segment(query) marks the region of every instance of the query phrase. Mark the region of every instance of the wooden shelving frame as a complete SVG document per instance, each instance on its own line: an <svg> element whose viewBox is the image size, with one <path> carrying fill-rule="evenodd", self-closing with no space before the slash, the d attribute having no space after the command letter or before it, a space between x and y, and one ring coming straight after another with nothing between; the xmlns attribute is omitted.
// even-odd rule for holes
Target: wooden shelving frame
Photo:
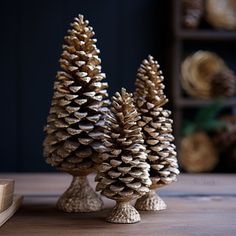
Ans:
<svg viewBox="0 0 236 236"><path fill-rule="evenodd" d="M236 39L236 32L214 31L216 30L190 30L180 29L176 31L176 36L181 40L191 40L198 41L196 40L202 41L200 40L207 41L235 41Z"/></svg>
<svg viewBox="0 0 236 236"><path fill-rule="evenodd" d="M197 108L208 105L213 101L207 100L195 99L192 97L184 97L182 91L180 80L180 72L181 64L183 57L183 47L185 43L190 41L198 43L205 42L219 42L224 43L236 41L236 32L219 31L212 29L196 29L198 30L184 29L181 23L182 9L181 0L172 0L173 18L173 22L172 26L173 36L172 64L172 84L174 108L173 112L175 137L177 137L176 141L177 147L179 150L181 135L181 128L183 117L183 113L184 109L191 108ZM236 97L224 99L223 104L224 107L236 107Z"/></svg>

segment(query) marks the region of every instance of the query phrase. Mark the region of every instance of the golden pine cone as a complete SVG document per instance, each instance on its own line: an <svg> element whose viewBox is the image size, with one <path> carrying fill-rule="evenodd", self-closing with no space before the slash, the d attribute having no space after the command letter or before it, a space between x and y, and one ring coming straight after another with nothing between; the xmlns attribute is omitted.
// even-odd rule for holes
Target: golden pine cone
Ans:
<svg viewBox="0 0 236 236"><path fill-rule="evenodd" d="M133 99L131 94L127 93L125 89L121 89L121 94L117 92L113 98L112 103L111 112L107 115L106 122L107 132L104 141L104 151L101 157L104 160L98 169L98 173L96 177L97 185L96 190L100 192L105 196L114 200L121 201L129 201L137 198L147 193L151 182L149 178L149 166L146 162L146 154L141 131L137 124L139 117L136 109L133 103Z"/></svg>
<svg viewBox="0 0 236 236"><path fill-rule="evenodd" d="M172 125L173 121L169 118L171 112L162 108L163 105L168 101L164 93L163 77L158 64L150 55L147 60L144 60L139 69L137 75L135 97L136 105L142 119L138 121L138 125L142 130L147 153L148 155L147 162L151 165L150 173L150 177L152 181L152 188L168 184L176 180L176 177L179 173L176 155L175 146L173 143L174 138L172 134Z"/></svg>
<svg viewBox="0 0 236 236"><path fill-rule="evenodd" d="M67 31L69 35L65 37L65 42L61 56L60 62L61 70L57 74L57 79L54 83L54 93L45 129L46 137L43 144L46 162L59 169L74 174L85 174L89 173L93 170L94 166L98 160L99 147L104 128L104 114L108 111L107 106L109 103L107 90L108 84L103 81L105 74L101 72L101 61L98 56L100 52L97 48L95 44L97 40L94 37L94 32L92 27L88 25L90 23L80 14L71 25L71 29Z"/></svg>

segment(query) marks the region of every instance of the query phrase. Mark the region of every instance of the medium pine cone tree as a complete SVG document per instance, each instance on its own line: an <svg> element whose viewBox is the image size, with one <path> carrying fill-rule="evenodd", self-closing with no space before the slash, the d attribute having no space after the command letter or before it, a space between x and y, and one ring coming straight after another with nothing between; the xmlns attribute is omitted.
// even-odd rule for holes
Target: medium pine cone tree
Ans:
<svg viewBox="0 0 236 236"><path fill-rule="evenodd" d="M140 221L139 213L130 205L130 201L144 195L149 191L149 187L151 183L148 172L149 170L149 164L146 163L146 153L143 144L144 141L141 133L141 129L138 127L137 123L140 118L133 103L133 100L130 94L124 89L122 89L121 94L117 92L113 98L111 111L107 116L106 122L107 130L107 134L104 141L104 150L106 150L101 156L103 161L98 170L98 173L96 177L97 185L96 190L101 191L101 194L116 201L116 205L111 215L107 220L114 223L134 223Z"/></svg>
<svg viewBox="0 0 236 236"><path fill-rule="evenodd" d="M98 161L98 155L104 128L104 124L103 117L109 103L107 91L108 83L102 82L105 77L105 73L101 73L101 61L98 56L99 52L95 44L97 40L93 37L95 34L92 27L87 25L90 23L81 15L71 24L71 28L68 32L68 36L66 36L60 61L61 70L57 74L57 79L54 84L54 93L45 129L46 135L43 145L46 162L60 170L69 173L74 176L71 186L60 198L57 205L59 209L69 212L86 212L100 209L102 203L90 186L86 180L86 176L93 171Z"/></svg>
<svg viewBox="0 0 236 236"><path fill-rule="evenodd" d="M148 156L147 161L150 165L150 177L152 181L151 191L146 195L137 200L136 205L137 209L144 210L161 210L166 208L166 205L162 199L156 195L155 190L157 188L171 183L176 180L176 177L179 173L176 155L175 146L173 143L174 138L172 134L172 125L173 121L169 118L171 112L161 107L168 101L163 91L164 88L162 72L159 68L158 62L154 60L150 55L146 61L145 59L138 70L136 84L136 90L134 95L137 109L141 116L141 120L137 123L142 129L143 135Z"/></svg>

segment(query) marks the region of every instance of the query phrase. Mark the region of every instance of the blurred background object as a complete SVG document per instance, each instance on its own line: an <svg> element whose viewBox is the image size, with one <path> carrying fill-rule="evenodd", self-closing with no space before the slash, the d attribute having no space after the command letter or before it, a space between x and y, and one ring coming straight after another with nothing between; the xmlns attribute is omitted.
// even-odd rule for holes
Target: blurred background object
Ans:
<svg viewBox="0 0 236 236"><path fill-rule="evenodd" d="M235 80L236 64L236 54L235 5L233 1L214 0L210 1L191 0L172 0L168 1L154 0L96 0L46 1L13 0L0 2L1 34L1 90L0 97L2 113L0 125L1 133L1 162L0 171L24 172L45 171L55 171L51 167L45 164L42 155L42 142L44 138L43 130L50 105L56 72L59 67L58 61L62 51L61 46L69 24L79 13L84 14L93 26L98 40L97 47L101 50L102 71L106 73L110 97L124 85L130 92L134 91L135 76L140 61L150 53L159 61L165 78L165 92L170 101L168 109L172 110L172 116L174 123L175 138L179 154L181 152L182 138L199 145L200 140L210 139L217 155L217 161L213 162L212 167L199 171L216 172L236 172L235 159L236 153L234 140L227 148L219 150L216 143L224 137L235 137L230 131L234 125L228 122L230 128L222 127L216 130L197 129L190 135L183 135L187 121L195 122L198 115L205 107L210 109L216 98L221 97L221 107L210 120L211 126L228 117L234 117L236 113ZM211 22L209 14L219 9L216 4L224 4L223 13L216 13L225 15L219 19L222 23L218 26ZM201 151L191 148L188 152L200 156ZM214 3L213 10L206 10ZM203 158L203 167L207 165Z"/></svg>
<svg viewBox="0 0 236 236"><path fill-rule="evenodd" d="M197 51L192 55L187 57L183 62L181 67L182 81L182 85L185 91L190 95L198 98L207 99L217 97L226 97L231 96L235 93L236 77L232 70L230 70L224 62L219 56L214 53L207 51Z"/></svg>
<svg viewBox="0 0 236 236"><path fill-rule="evenodd" d="M172 1L173 5L173 26L174 38L172 56L172 90L174 106L174 120L176 141L179 153L179 160L183 170L187 172L236 172L234 142L234 136L233 125L221 117L234 117L236 110L236 100L235 96L236 88L236 60L235 55L236 49L235 45L236 39L236 34L234 26L235 22L235 1L208 0L204 1L193 0L193 1L182 0L178 1ZM224 145L220 148L220 144L226 136L229 140L228 145Z"/></svg>
<svg viewBox="0 0 236 236"><path fill-rule="evenodd" d="M236 30L236 0L183 0L179 0L182 2L181 11L182 11L181 18L182 24L184 28L191 29L201 28L203 26L207 23L212 27L218 29L218 30L222 29L232 31Z"/></svg>
<svg viewBox="0 0 236 236"><path fill-rule="evenodd" d="M218 162L218 155L214 146L211 140L206 133L202 132L197 132L195 133L190 135L183 138L181 142L180 163L183 168L188 172L196 173L201 172L208 172L213 170Z"/></svg>
<svg viewBox="0 0 236 236"><path fill-rule="evenodd" d="M183 14L182 19L184 27L192 29L197 28L200 23L201 18L203 14L203 0L183 0L183 7L182 5Z"/></svg>
<svg viewBox="0 0 236 236"><path fill-rule="evenodd" d="M213 76L211 84L211 89L210 93L211 97L215 98L216 97L229 97L235 95L236 78L234 72L231 70L226 68L225 70L220 71Z"/></svg>
<svg viewBox="0 0 236 236"><path fill-rule="evenodd" d="M206 14L206 18L209 23L214 27L220 29L232 30L236 30L236 0L206 0L206 11L205 9Z"/></svg>
<svg viewBox="0 0 236 236"><path fill-rule="evenodd" d="M227 115L229 116L224 116L220 117L220 120L224 122L225 125L213 136L213 140L216 146L221 158L220 159L220 163L219 168L224 171L235 172L236 168L236 115Z"/></svg>
<svg viewBox="0 0 236 236"><path fill-rule="evenodd" d="M183 169L189 172L208 172L214 170L219 161L219 152L217 148L211 138L211 134L220 130L226 126L225 122L217 118L218 114L222 108L222 103L220 100L216 100L216 101L209 105L198 110L193 119L184 120L181 144L180 148L179 159Z"/></svg>

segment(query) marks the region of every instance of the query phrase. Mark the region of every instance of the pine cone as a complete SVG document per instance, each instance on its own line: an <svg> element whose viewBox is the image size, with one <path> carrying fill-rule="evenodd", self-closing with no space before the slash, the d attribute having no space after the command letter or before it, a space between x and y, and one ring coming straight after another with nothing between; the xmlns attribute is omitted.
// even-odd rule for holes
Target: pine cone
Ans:
<svg viewBox="0 0 236 236"><path fill-rule="evenodd" d="M226 124L224 128L214 135L213 139L215 146L220 153L220 162L218 166L221 171L226 171L235 172L236 168L236 116L234 115L229 115L221 117L221 120Z"/></svg>
<svg viewBox="0 0 236 236"><path fill-rule="evenodd" d="M220 97L218 96L228 97L234 95L236 88L236 78L232 70L226 69L228 70L224 70L217 73L213 76L211 84L211 96L214 97Z"/></svg>
<svg viewBox="0 0 236 236"><path fill-rule="evenodd" d="M236 116L234 115L229 115L221 117L221 119L224 123L225 121L225 127L217 132L214 137L213 140L215 144L215 145L219 150L220 152L225 151L231 146L235 145L236 141Z"/></svg>
<svg viewBox="0 0 236 236"><path fill-rule="evenodd" d="M172 125L173 121L169 118L171 112L162 108L162 106L169 100L167 100L163 90L164 89L162 72L159 69L159 64L149 55L148 59L143 61L138 71L136 83L135 100L138 111L141 115L141 120L137 123L142 129L146 148L148 155L147 162L151 165L150 174L152 182L152 188L168 184L176 180L176 177L179 173L176 155L175 146L173 143L174 138L172 135Z"/></svg>
<svg viewBox="0 0 236 236"><path fill-rule="evenodd" d="M140 129L137 124L139 117L133 102L132 95L127 93L125 89L122 89L121 94L117 92L113 98L112 103L111 111L107 117L106 122L107 130L107 134L104 141L104 148L105 152L101 155L103 162L100 166L96 177L96 181L99 182L96 187L96 190L101 192L104 196L119 201L128 201L137 198L149 192L149 187L151 183L148 172L149 170L149 166L146 162L146 157L145 148L143 145L143 138Z"/></svg>
<svg viewBox="0 0 236 236"><path fill-rule="evenodd" d="M184 27L189 28L197 28L200 22L201 18L203 14L203 0L184 0L182 1L183 7L183 23Z"/></svg>
<svg viewBox="0 0 236 236"><path fill-rule="evenodd" d="M89 22L79 15L71 25L72 28L68 31L68 36L66 36L60 61L61 70L57 74L57 79L54 84L54 94L52 99L51 108L47 120L47 124L45 128L46 136L43 144L44 148L44 154L46 162L59 169L77 175L81 175L90 173L98 161L97 159L104 127L103 117L109 103L107 91L108 84L103 81L105 74L101 72L101 61L98 56L100 52L97 48L95 44L97 40L93 37L95 34L92 27L88 26Z"/></svg>

